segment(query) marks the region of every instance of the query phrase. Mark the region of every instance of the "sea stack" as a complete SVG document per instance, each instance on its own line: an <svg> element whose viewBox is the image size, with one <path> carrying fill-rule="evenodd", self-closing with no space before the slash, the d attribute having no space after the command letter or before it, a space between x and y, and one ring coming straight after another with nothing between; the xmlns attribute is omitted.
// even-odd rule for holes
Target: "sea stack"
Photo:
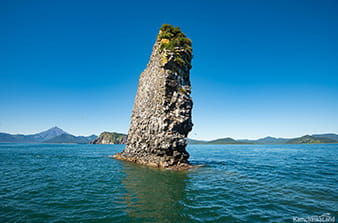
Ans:
<svg viewBox="0 0 338 223"><path fill-rule="evenodd" d="M113 156L116 158L154 167L176 169L187 169L191 167L188 161L189 155L185 148L187 144L186 137L193 127L191 115L193 102L190 96L191 91L190 78L189 78L191 66L192 52L191 40L187 38L180 28L165 24L161 27L152 51L151 57L146 69L140 75L137 92L132 113L130 126L125 150Z"/></svg>

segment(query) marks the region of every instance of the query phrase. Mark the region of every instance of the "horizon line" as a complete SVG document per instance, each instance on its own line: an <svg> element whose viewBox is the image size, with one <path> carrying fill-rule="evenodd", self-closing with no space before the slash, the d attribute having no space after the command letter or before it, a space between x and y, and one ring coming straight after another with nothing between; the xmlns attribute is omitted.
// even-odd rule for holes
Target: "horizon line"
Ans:
<svg viewBox="0 0 338 223"><path fill-rule="evenodd" d="M299 135L301 136L285 136L287 137L280 136L276 136L268 135L259 137L251 138L233 137L229 136L213 138L209 139L198 139L189 137L185 137L188 139L202 141L210 141L219 139L230 138L236 140L256 140L265 138L270 137L275 138L288 139L297 138L308 135L312 136L315 135L330 134L334 134L338 135L338 133L334 132L323 132L319 133L314 133L308 134L310 133ZM76 136L85 136L87 135L76 135L68 132L61 128L56 125L52 127L42 131L34 133L16 133L1 131L0 132L1 133L9 134L14 135L31 135L38 134L42 132L47 131L54 128L58 128L62 130L68 134ZM112 132L119 133L127 135L129 134L123 132L117 131L111 131L105 130L97 134L96 133L92 133L87 136L99 135L104 132Z"/></svg>

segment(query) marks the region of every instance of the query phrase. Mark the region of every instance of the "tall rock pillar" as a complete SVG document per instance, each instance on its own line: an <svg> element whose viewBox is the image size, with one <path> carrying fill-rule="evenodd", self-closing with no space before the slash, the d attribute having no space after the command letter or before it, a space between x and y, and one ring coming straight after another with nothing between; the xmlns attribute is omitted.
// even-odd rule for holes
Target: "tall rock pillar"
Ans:
<svg viewBox="0 0 338 223"><path fill-rule="evenodd" d="M157 39L153 47L152 53L147 67L140 76L138 87L133 109L126 147L124 151L113 156L118 159L126 160L145 165L164 168L182 169L189 168L189 155L185 148L187 144L186 137L193 127L191 116L193 102L190 96L191 90L189 75L191 67L192 53L191 40L186 37L181 31L179 27L174 27L170 25L163 25L160 29Z"/></svg>

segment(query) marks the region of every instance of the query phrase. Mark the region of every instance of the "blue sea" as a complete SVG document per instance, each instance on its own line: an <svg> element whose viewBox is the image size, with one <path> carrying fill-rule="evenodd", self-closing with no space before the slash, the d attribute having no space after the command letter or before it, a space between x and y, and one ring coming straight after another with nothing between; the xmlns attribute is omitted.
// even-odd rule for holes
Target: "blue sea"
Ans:
<svg viewBox="0 0 338 223"><path fill-rule="evenodd" d="M137 165L113 159L108 156L124 150L124 145L80 145L38 144L0 144L0 222L231 222L306 222L304 220L336 220L338 216L338 144L298 145L189 145L187 149L191 155L190 162L203 167L181 172L156 169Z"/></svg>

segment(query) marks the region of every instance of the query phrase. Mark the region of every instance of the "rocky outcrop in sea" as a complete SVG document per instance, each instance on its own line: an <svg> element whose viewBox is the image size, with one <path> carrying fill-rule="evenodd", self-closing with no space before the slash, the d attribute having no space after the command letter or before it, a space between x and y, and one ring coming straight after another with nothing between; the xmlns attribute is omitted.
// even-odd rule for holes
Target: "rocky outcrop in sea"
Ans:
<svg viewBox="0 0 338 223"><path fill-rule="evenodd" d="M111 132L104 132L100 134L96 139L92 140L89 144L126 144L127 139L127 135L119 133Z"/></svg>
<svg viewBox="0 0 338 223"><path fill-rule="evenodd" d="M191 88L189 75L191 67L192 53L191 41L181 32L180 28L169 25L163 25L160 30L153 48L149 63L143 73L140 74L138 88L133 108L126 149L122 152L113 156L118 159L126 160L145 165L156 167L178 169L185 169L190 167L188 160L189 155L185 148L187 144L186 137L193 127L191 115L192 109Z"/></svg>

